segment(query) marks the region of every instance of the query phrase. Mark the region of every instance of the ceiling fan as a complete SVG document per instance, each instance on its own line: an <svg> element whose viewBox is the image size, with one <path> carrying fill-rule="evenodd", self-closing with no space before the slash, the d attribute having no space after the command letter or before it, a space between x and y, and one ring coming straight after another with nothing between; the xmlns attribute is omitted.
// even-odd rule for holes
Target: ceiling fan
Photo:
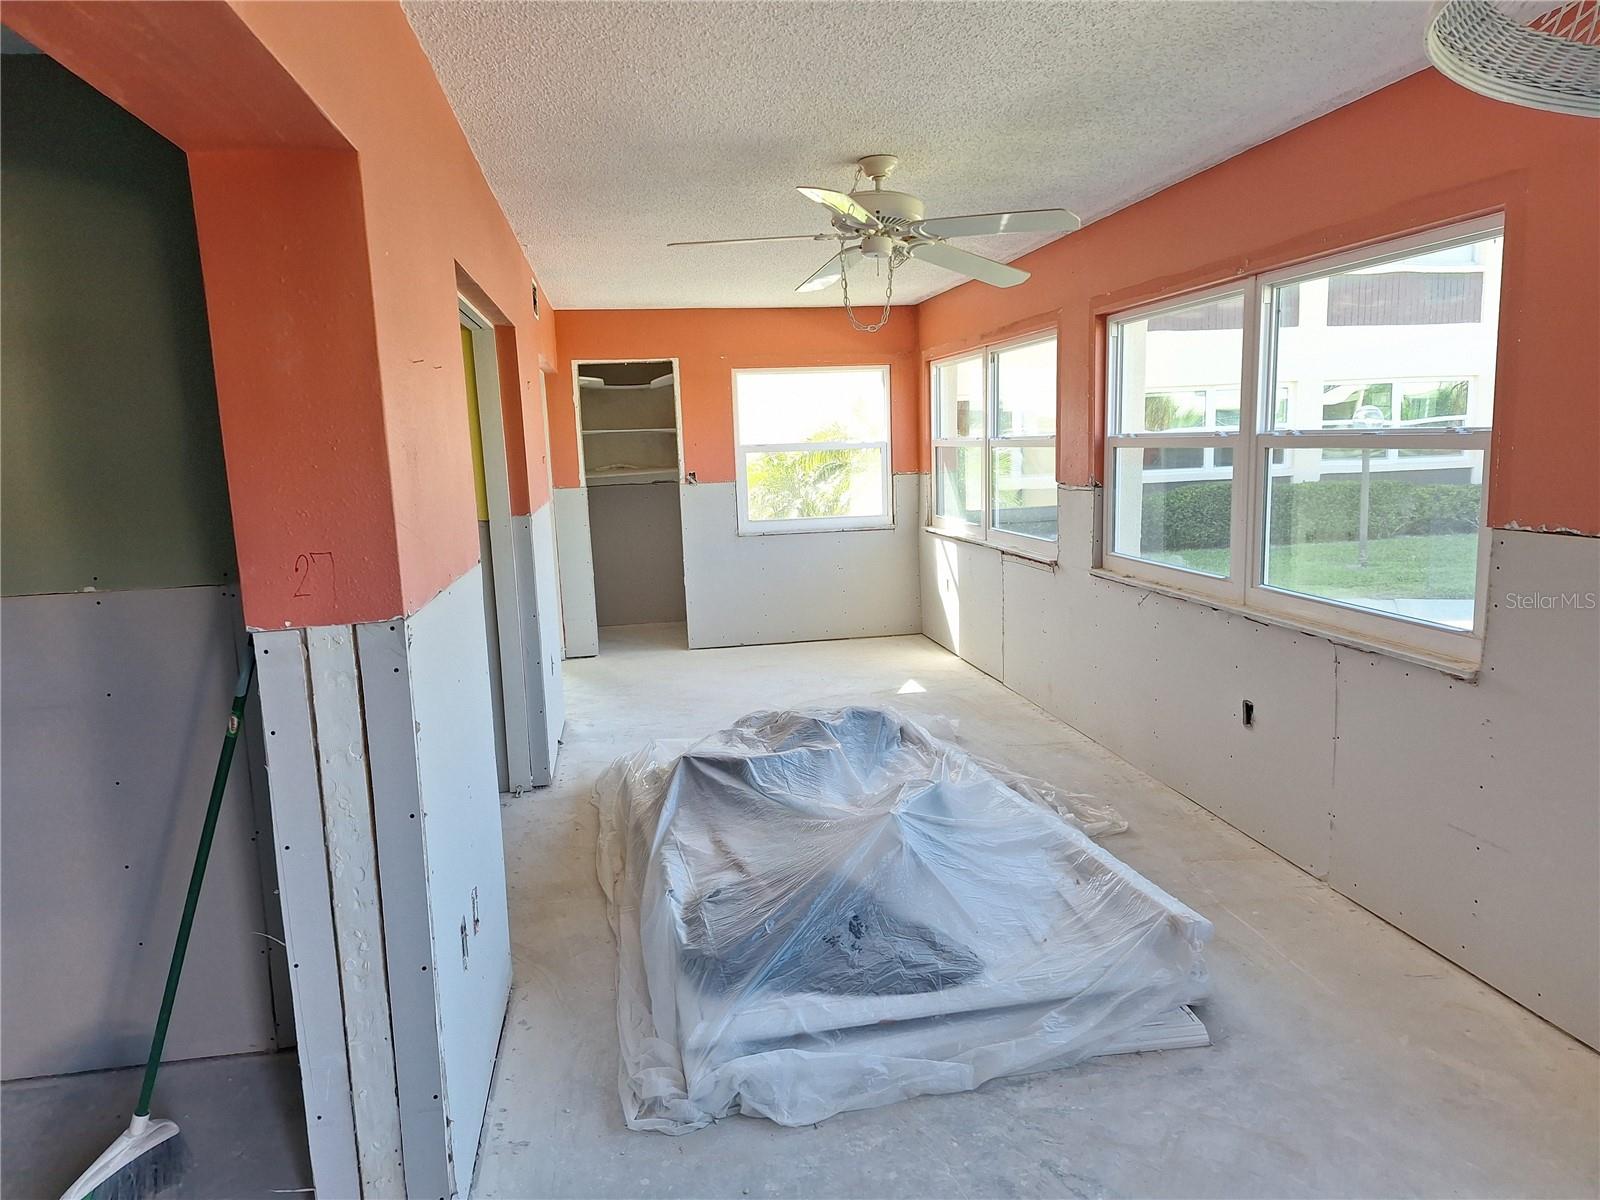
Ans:
<svg viewBox="0 0 1600 1200"><path fill-rule="evenodd" d="M1029 279L1028 272L951 245L947 239L1008 233L1065 233L1078 229L1081 223L1077 216L1064 208L926 218L923 200L912 194L884 189L883 184L899 164L896 155L876 154L859 159L857 176L871 180L871 187L845 192L802 186L797 191L830 211L831 232L674 242L668 246L697 246L792 241L838 242L839 248L831 259L797 286L797 292L814 292L838 283L843 287L846 313L855 327L870 333L888 321L895 269L913 258L997 287L1012 287ZM850 304L848 270L864 261L887 265L888 278L882 316L875 324L858 321Z"/></svg>

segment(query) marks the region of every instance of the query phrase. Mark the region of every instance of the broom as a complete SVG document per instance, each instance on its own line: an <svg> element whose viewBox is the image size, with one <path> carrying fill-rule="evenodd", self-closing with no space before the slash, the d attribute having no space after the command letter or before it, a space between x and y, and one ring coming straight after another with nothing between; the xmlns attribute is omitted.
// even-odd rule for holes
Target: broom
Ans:
<svg viewBox="0 0 1600 1200"><path fill-rule="evenodd" d="M150 1117L151 1100L214 835L254 669L253 645L249 648L234 691L231 710L215 774L144 1075L140 1095L129 1126L63 1194L62 1200L86 1200L99 1188L101 1200L120 1200L154 1195L169 1180L177 1160L171 1140L179 1131L176 1122Z"/></svg>

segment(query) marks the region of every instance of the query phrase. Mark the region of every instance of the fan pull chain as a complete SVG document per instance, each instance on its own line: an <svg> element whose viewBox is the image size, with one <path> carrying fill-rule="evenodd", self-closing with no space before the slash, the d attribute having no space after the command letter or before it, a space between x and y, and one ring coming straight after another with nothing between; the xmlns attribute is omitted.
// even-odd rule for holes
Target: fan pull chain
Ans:
<svg viewBox="0 0 1600 1200"><path fill-rule="evenodd" d="M842 245L839 256L840 275L843 292L844 310L852 326L856 331L870 333L876 332L885 326L890 320L894 273L897 269L910 255L897 248L890 257L885 297L880 317L875 323L867 324L858 319L854 312L849 293L848 275L844 257L845 249Z"/></svg>

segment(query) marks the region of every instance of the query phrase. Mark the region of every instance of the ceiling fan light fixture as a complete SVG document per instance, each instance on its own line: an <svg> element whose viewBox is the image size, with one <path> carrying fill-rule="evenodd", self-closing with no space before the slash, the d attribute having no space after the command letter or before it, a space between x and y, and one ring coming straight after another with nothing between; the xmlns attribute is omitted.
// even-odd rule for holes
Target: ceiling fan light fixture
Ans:
<svg viewBox="0 0 1600 1200"><path fill-rule="evenodd" d="M1024 210L927 219L922 199L909 193L883 189L882 183L899 165L895 155L875 154L858 159L857 178L870 178L872 187L843 192L808 185L796 188L803 196L829 210L830 231L813 236L818 241L838 240L838 252L796 287L798 293L821 291L838 282L842 289L845 314L855 330L875 333L890 318L895 271L914 257L967 278L998 287L1010 287L1028 280L1027 272L950 245L947 238L1015 233L1068 233L1080 227L1078 216L1064 209ZM856 316L850 295L848 269L870 259L884 276L885 293L881 315L875 322L864 322ZM807 234L669 243L678 246L751 243L761 241L807 240Z"/></svg>
<svg viewBox="0 0 1600 1200"><path fill-rule="evenodd" d="M863 256L873 259L890 259L899 245L893 237L881 233L864 237L861 242L860 249Z"/></svg>

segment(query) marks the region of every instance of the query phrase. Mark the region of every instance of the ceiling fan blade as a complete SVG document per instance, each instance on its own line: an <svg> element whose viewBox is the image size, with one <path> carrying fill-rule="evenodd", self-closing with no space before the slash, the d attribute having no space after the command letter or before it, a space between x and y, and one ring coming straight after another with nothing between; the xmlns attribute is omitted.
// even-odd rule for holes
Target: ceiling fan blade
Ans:
<svg viewBox="0 0 1600 1200"><path fill-rule="evenodd" d="M811 292L821 290L839 282L844 268L853 265L862 256L859 247L851 247L844 250L841 255L836 255L794 289L798 292Z"/></svg>
<svg viewBox="0 0 1600 1200"><path fill-rule="evenodd" d="M1081 227L1081 221L1076 214L1064 209L1045 209L924 219L913 223L911 229L915 234L940 238L1016 233L1061 233L1074 231Z"/></svg>
<svg viewBox="0 0 1600 1200"><path fill-rule="evenodd" d="M822 241L833 240L834 234L816 234L812 235L784 235L671 242L667 243L668 247L744 244L749 244L795 240L808 241Z"/></svg>
<svg viewBox="0 0 1600 1200"><path fill-rule="evenodd" d="M913 257L997 287L1010 287L1024 282L1030 277L1028 272L941 242L925 242L912 245L910 252Z"/></svg>
<svg viewBox="0 0 1600 1200"><path fill-rule="evenodd" d="M843 218L851 227L863 232L877 231L881 225L874 216L848 194L826 189L802 186L796 189L805 197L825 206Z"/></svg>

